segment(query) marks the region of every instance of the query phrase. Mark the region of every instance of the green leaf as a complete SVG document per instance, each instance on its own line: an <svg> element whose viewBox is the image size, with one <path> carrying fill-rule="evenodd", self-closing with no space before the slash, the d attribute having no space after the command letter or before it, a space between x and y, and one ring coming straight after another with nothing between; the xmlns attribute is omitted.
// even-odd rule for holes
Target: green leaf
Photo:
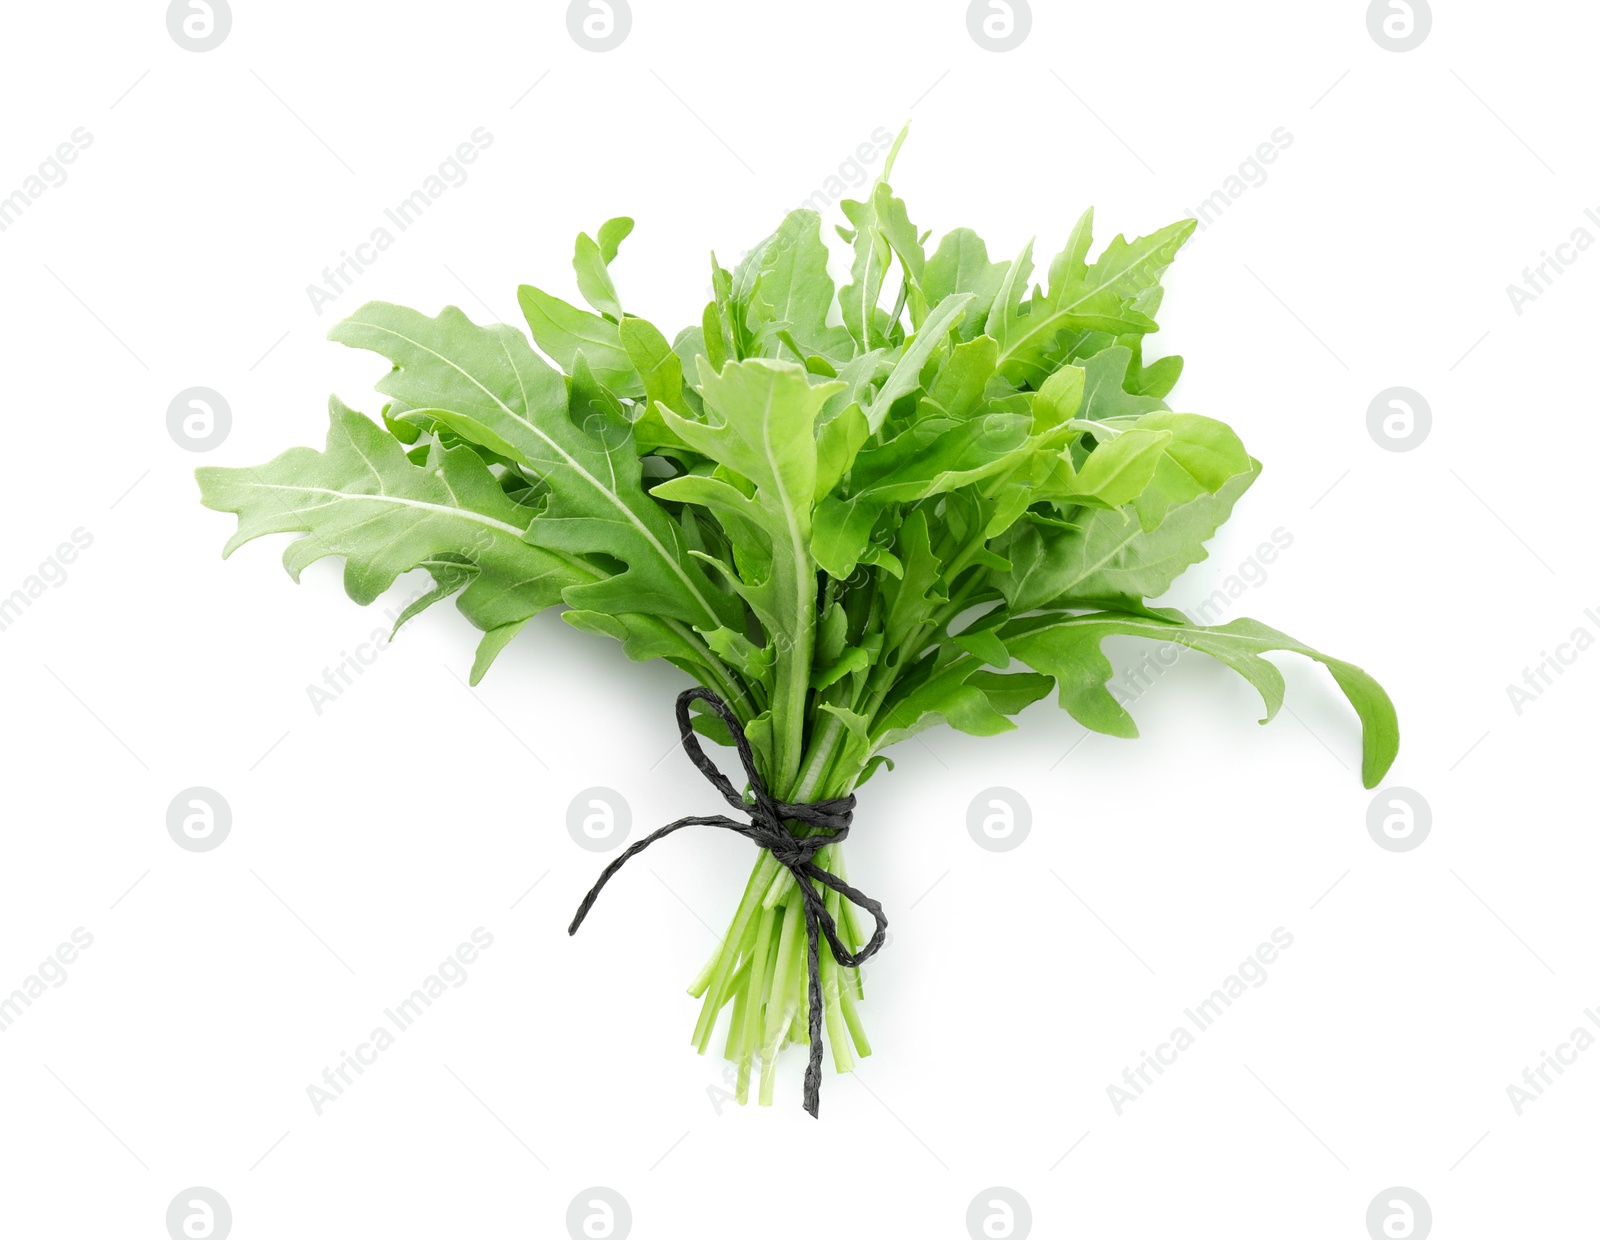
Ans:
<svg viewBox="0 0 1600 1240"><path fill-rule="evenodd" d="M906 134L903 128L885 159L885 164L866 201L842 200L840 206L853 228L839 230L845 239L852 243L854 251L850 282L839 291L839 304L844 324L860 351L867 351L886 343L878 321L878 301L889 266L892 250L884 230L893 226L881 212L886 203L899 201L879 194L879 186L886 187L895 158Z"/></svg>
<svg viewBox="0 0 1600 1240"><path fill-rule="evenodd" d="M534 287L523 284L518 291L518 299L534 341L542 351L569 373L580 350L602 383L620 396L636 398L644 395L643 383L622 345L617 324L573 306Z"/></svg>
<svg viewBox="0 0 1600 1240"><path fill-rule="evenodd" d="M825 667L820 667L813 671L810 683L811 689L820 691L829 687L850 674L868 669L872 664L871 653L860 647L847 647L838 658Z"/></svg>
<svg viewBox="0 0 1600 1240"><path fill-rule="evenodd" d="M819 702L817 710L838 719L844 725L845 737L839 748L836 760L850 769L855 769L863 764L874 747L870 720L865 716L844 706L830 702Z"/></svg>
<svg viewBox="0 0 1600 1240"><path fill-rule="evenodd" d="M476 576L478 570L471 560L451 551L422 560L415 567L428 571L435 583L432 589L414 598L396 617L390 633L391 641L406 623L435 603L453 595L470 583Z"/></svg>
<svg viewBox="0 0 1600 1240"><path fill-rule="evenodd" d="M597 231L598 244L602 259L608 265L615 260L621 242L633 232L634 222L631 217L615 217L604 222Z"/></svg>
<svg viewBox="0 0 1600 1240"><path fill-rule="evenodd" d="M981 405L986 387L993 376L998 355L998 342L987 336L982 335L956 345L940 367L927 396L949 417L959 419L971 416Z"/></svg>
<svg viewBox="0 0 1600 1240"><path fill-rule="evenodd" d="M1039 382L1053 367L1049 359L1057 338L1067 330L1144 334L1157 329L1151 316L1160 302L1159 279L1197 223L1190 218L1130 243L1118 235L1091 267L1085 264L1091 217L1086 215L1076 228L1066 250L1052 263L1050 293L1031 307L1026 317L1013 307L1005 325L997 330L995 312L991 312L988 333L1002 340L1000 372L1015 382ZM996 310L1003 304L997 297Z"/></svg>
<svg viewBox="0 0 1600 1240"><path fill-rule="evenodd" d="M951 640L955 646L975 656L985 663L1003 670L1009 665L1010 657L1005 646L993 629L984 628L974 630L954 636Z"/></svg>
<svg viewBox="0 0 1600 1240"><path fill-rule="evenodd" d="M830 399L824 408L821 420L825 423L851 404L863 405L871 400L874 385L881 384L892 368L893 360L890 349L880 348L854 357L836 370L836 377L843 386Z"/></svg>
<svg viewBox="0 0 1600 1240"><path fill-rule="evenodd" d="M1038 391L1032 406L1033 427L1036 434L1042 434L1075 418L1083 407L1087 376L1083 368L1067 364L1051 374Z"/></svg>
<svg viewBox="0 0 1600 1240"><path fill-rule="evenodd" d="M392 403L385 406L381 415L385 429L403 444L416 445L423 431L416 425L399 420L390 413L403 414L396 404Z"/></svg>
<svg viewBox="0 0 1600 1240"><path fill-rule="evenodd" d="M731 348L726 335L726 330L716 302L708 302L703 311L700 338L701 353L708 361L713 371L720 371L726 364Z"/></svg>
<svg viewBox="0 0 1600 1240"><path fill-rule="evenodd" d="M1087 511L1072 525L1021 523L1002 549L1011 563L1008 570L993 574L994 582L1015 613L1116 599L1153 599L1162 595L1185 569L1206 557L1205 544L1227 519L1235 502L1259 475L1259 463L1251 462L1250 467L1225 482L1215 494L1205 494L1168 511L1156 529L1147 531L1128 511Z"/></svg>
<svg viewBox="0 0 1600 1240"><path fill-rule="evenodd" d="M620 325L620 338L631 362L640 375L645 389L645 399L649 402L659 402L681 412L688 411L682 400L683 377L681 361L658 330L645 320L630 317L623 319Z"/></svg>
<svg viewBox="0 0 1600 1240"><path fill-rule="evenodd" d="M1092 243L1094 207L1086 209L1075 225L1062 251L1053 259L1048 272L1049 291L1044 304L1051 309L1056 309L1068 285L1081 284L1087 277L1087 256Z"/></svg>
<svg viewBox="0 0 1600 1240"><path fill-rule="evenodd" d="M926 510L918 507L901 523L896 548L902 567L902 576L886 585L883 592L887 610L883 633L885 648L892 650L898 647L929 618L934 607L946 601L946 594L936 589L940 579L942 565L932 551Z"/></svg>
<svg viewBox="0 0 1600 1240"><path fill-rule="evenodd" d="M449 305L433 320L414 310L381 302L369 302L329 330L329 339L348 346L373 351L390 360L395 368L377 384L377 390L393 397L408 410L403 419L415 422L418 411L445 410L483 423L505 408L504 393L515 391L521 408L566 408L566 386L562 376L535 355L519 332L502 324L479 327L457 308Z"/></svg>
<svg viewBox="0 0 1600 1240"><path fill-rule="evenodd" d="M853 463L859 451L872 434L859 405L852 403L839 414L824 424L817 437L817 473L814 497L819 501L836 487Z"/></svg>
<svg viewBox="0 0 1600 1240"><path fill-rule="evenodd" d="M1149 484L1172 438L1171 432L1132 429L1098 445L1072 480L1059 495L1076 503L1091 503L1098 507L1119 508L1133 501Z"/></svg>
<svg viewBox="0 0 1600 1240"><path fill-rule="evenodd" d="M625 655L632 661L643 662L657 657L688 663L698 662L700 653L690 644L681 628L675 628L656 618L634 613L613 614L582 610L566 610L560 614L563 621L581 631L610 637L622 643Z"/></svg>
<svg viewBox="0 0 1600 1240"><path fill-rule="evenodd" d="M1232 479L1251 472L1254 463L1236 434L1224 423L1198 415L1163 411L1143 415L1134 425L1139 429L1170 435L1150 484L1133 501L1144 529L1155 530L1170 509L1205 495L1215 494Z"/></svg>
<svg viewBox="0 0 1600 1240"><path fill-rule="evenodd" d="M682 361L657 328L643 318L625 317L619 325L620 339L645 388L645 401L635 409L634 432L636 445L642 454L663 449L679 454L691 451L666 425L655 406L658 402L681 414L689 414L691 410L684 399Z"/></svg>
<svg viewBox="0 0 1600 1240"><path fill-rule="evenodd" d="M815 583L808 552L817 475L816 417L837 383L810 384L802 366L760 358L728 364L719 375L702 362L700 391L707 408L708 421L689 420L665 409L662 415L673 432L696 451L732 471L752 487L748 493L723 476L687 475L656 486L654 494L663 499L700 505L735 521L729 532L751 562L763 566L762 581L744 580L742 594L761 613L769 631L792 635L808 623ZM754 545L746 530L760 530L764 542Z"/></svg>
<svg viewBox="0 0 1600 1240"><path fill-rule="evenodd" d="M1002 674L981 670L968 677L967 685L984 693L991 708L1002 715L1013 716L1048 695L1055 684L1051 677L1025 672ZM1003 661L995 666L1005 666Z"/></svg>
<svg viewBox="0 0 1600 1240"><path fill-rule="evenodd" d="M1131 351L1123 346L1113 346L1094 354L1081 363L1085 376L1080 418L1102 422L1121 417L1133 417L1166 409L1164 402L1154 397L1133 394L1125 388L1125 382L1132 359Z"/></svg>
<svg viewBox="0 0 1600 1240"><path fill-rule="evenodd" d="M805 209L790 212L764 252L751 306L751 316L761 339L772 343L768 356L777 356L776 343L784 332L794 339L800 362L813 355L839 360L849 359L853 349L849 334L843 327L829 327L826 322L834 295L834 284L827 271L828 253L821 234L820 216Z"/></svg>
<svg viewBox="0 0 1600 1240"><path fill-rule="evenodd" d="M617 293L607 267L608 260L604 256L600 246L585 233L580 233L576 240L573 264L580 293L591 306L614 322L620 321L623 313Z"/></svg>
<svg viewBox="0 0 1600 1240"><path fill-rule="evenodd" d="M974 736L991 736L1016 729L1007 716L1044 697L1054 684L1048 675L1021 673L1002 675L983 670L976 658L964 657L930 673L924 668L925 679L913 674L885 702L872 724L870 751L875 752L941 723Z"/></svg>
<svg viewBox="0 0 1600 1240"><path fill-rule="evenodd" d="M465 437L515 461L542 478L550 490L544 513L527 528L527 539L549 549L579 555L601 554L626 567L605 579L572 587L565 601L575 608L617 613L633 611L673 618L703 628L738 622L736 607L712 585L689 554L671 517L643 491L639 461L626 425L597 415L581 428L568 413L566 383L531 350L522 335L505 326L478 327L452 307L433 320L405 308L372 302L333 329L332 339L381 353L395 365L378 387Z"/></svg>
<svg viewBox="0 0 1600 1240"><path fill-rule="evenodd" d="M901 263L906 291L903 295L911 306L913 324L920 324L929 303L920 288L926 260L921 237L909 218L905 202L895 196L886 181L879 181L874 190L874 205L877 222L885 240Z"/></svg>
<svg viewBox="0 0 1600 1240"><path fill-rule="evenodd" d="M1013 657L1058 682L1061 705L1087 728L1127 738L1138 735L1132 719L1107 688L1114 669L1101 651L1101 643L1110 636L1130 636L1180 644L1207 653L1237 671L1259 691L1268 711L1263 724L1275 716L1283 701L1284 683L1280 671L1261 655L1275 651L1295 652L1325 665L1358 714L1363 730L1362 780L1369 789L1380 781L1398 752L1399 731L1393 704L1378 683L1356 666L1321 653L1252 619L1239 619L1222 626L1208 628L1174 620L1106 612L1080 616L1040 616L1011 621L999 633Z"/></svg>
<svg viewBox="0 0 1600 1240"><path fill-rule="evenodd" d="M1032 421L1024 414L996 413L957 422L932 420L912 426L884 444L870 447L858 454L852 473L852 489L872 494L886 502L913 503L1005 470L1013 455L1026 448Z"/></svg>
<svg viewBox="0 0 1600 1240"><path fill-rule="evenodd" d="M1030 316L1022 314L1022 307L1033 265L1032 253L1034 242L1032 238L1007 268L990 309L985 326L985 333L996 340L1001 347L1001 358L1008 356L1011 346L1020 338L1026 338Z"/></svg>
<svg viewBox="0 0 1600 1240"><path fill-rule="evenodd" d="M248 468L203 467L196 472L205 506L238 515L238 528L224 548L225 557L250 540L272 533L304 533L284 549L283 564L296 581L305 567L328 555L345 558L344 589L355 602L369 605L404 572L424 566L441 588L426 598L431 602L466 585L457 606L480 628L491 629L525 619L560 601L563 591L600 578L600 573L563 554L527 544L523 535L532 513L508 498L476 454L465 448L435 451L434 464L424 468L409 462L399 441L334 398L330 403L330 426L324 451L295 447L264 465Z"/></svg>
<svg viewBox="0 0 1600 1240"><path fill-rule="evenodd" d="M952 424L916 424L885 444L864 449L855 458L849 495L830 495L817 505L811 547L817 562L835 579L846 580L865 556L873 528L882 512L892 504L917 502L1006 470L1018 454L1026 451L1031 420L1016 414L992 414Z"/></svg>
<svg viewBox="0 0 1600 1240"><path fill-rule="evenodd" d="M930 304L937 304L953 294L966 292L974 295L957 327L957 335L966 342L980 333L1008 270L1006 263L991 263L984 241L970 229L960 228L946 234L924 268L922 288Z"/></svg>
<svg viewBox="0 0 1600 1240"><path fill-rule="evenodd" d="M526 619L505 624L486 632L477 649L470 674L469 684L475 686L480 682L499 653L519 634L526 624Z"/></svg>
<svg viewBox="0 0 1600 1240"><path fill-rule="evenodd" d="M769 686L775 661L775 651L771 645L758 646L743 634L728 628L722 628L703 635L706 643L722 660L738 670L750 682Z"/></svg>
<svg viewBox="0 0 1600 1240"><path fill-rule="evenodd" d="M870 432L876 433L882 425L894 401L918 388L920 373L935 349L942 344L958 319L973 299L973 294L959 293L948 297L937 306L913 338L907 342L885 381L864 410Z"/></svg>
<svg viewBox="0 0 1600 1240"><path fill-rule="evenodd" d="M840 206L855 229L850 235L855 253L850 282L840 290L840 306L845 327L861 352L884 344L884 334L878 322L878 301L889 266L891 249L879 228L872 206L844 199Z"/></svg>
<svg viewBox="0 0 1600 1240"><path fill-rule="evenodd" d="M1165 356L1146 366L1139 365L1139 354L1136 349L1126 384L1127 389L1134 394L1164 399L1168 396L1177 383L1183 368L1183 358L1178 355Z"/></svg>
<svg viewBox="0 0 1600 1240"><path fill-rule="evenodd" d="M1095 325L1101 330L1116 332L1136 323L1143 313L1153 313L1152 299L1159 297L1159 280L1197 224L1195 219L1182 220L1130 243L1118 234L1090 267L1083 261L1088 249L1092 213L1086 215L1059 260L1051 267L1048 306L1057 313L1070 312L1083 317L1105 320Z"/></svg>

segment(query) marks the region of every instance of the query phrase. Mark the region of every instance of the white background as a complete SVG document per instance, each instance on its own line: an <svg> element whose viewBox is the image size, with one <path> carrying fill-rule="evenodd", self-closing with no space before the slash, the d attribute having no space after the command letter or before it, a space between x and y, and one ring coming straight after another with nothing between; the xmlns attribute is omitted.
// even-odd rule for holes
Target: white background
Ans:
<svg viewBox="0 0 1600 1240"><path fill-rule="evenodd" d="M562 4L237 3L228 40L198 55L174 44L158 2L7 8L0 195L12 191L80 125L94 142L0 239L10 447L1 498L0 594L10 593L80 526L94 543L0 638L8 802L0 848L0 994L13 988L80 925L95 943L0 1039L4 1212L15 1235L160 1237L173 1194L203 1184L232 1203L235 1236L563 1236L568 1201L590 1184L622 1193L641 1236L965 1236L968 1202L994 1184L1027 1198L1037 1235L1363 1237L1373 1196L1398 1184L1428 1199L1438 1237L1574 1234L1591 1202L1600 1053L1584 1055L1519 1117L1505 1091L1600 1004L1594 925L1594 652L1518 715L1505 690L1600 606L1591 524L1596 432L1591 366L1600 253L1588 252L1519 316L1505 288L1599 209L1591 64L1600 21L1591 5L1438 4L1429 39L1401 55L1373 42L1361 3L1037 4L1028 41L1001 55L975 45L961 4L815 0L803 6L636 2L627 42L596 55L568 37ZM320 716L305 688L380 623L348 602L332 560L289 582L272 539L220 560L233 519L198 506L196 464L250 465L323 436L328 391L375 415L382 361L325 342L330 322L370 297L514 322L520 280L572 298L571 239L617 213L639 220L615 268L625 304L674 332L703 304L709 249L730 264L870 137L914 121L894 182L922 228L976 227L1003 257L1037 233L1046 259L1090 202L1104 241L1180 218L1283 126L1293 144L1177 261L1153 349L1189 359L1173 404L1232 422L1267 471L1171 601L1199 601L1279 526L1294 543L1236 608L1370 669L1396 698L1404 742L1391 777L1432 806L1432 835L1414 852L1388 853L1369 837L1355 721L1321 670L1288 659L1289 709L1265 729L1248 685L1201 658L1186 659L1136 704L1140 741L1090 736L1048 700L1001 739L930 732L864 791L849 871L890 912L894 942L866 971L872 1055L853 1080L826 1072L820 1124L800 1112L801 1049L786 1055L775 1108L720 1106L721 1060L691 1053L689 981L730 914L753 856L732 836L682 833L630 865L574 940L564 925L605 858L577 848L564 825L575 792L605 784L631 803L635 833L713 802L673 745L676 674L542 616L473 692L463 687L476 635L450 606L432 609ZM495 946L340 1099L316 1116L305 1090L480 925ZM1280 925L1295 946L1135 1104L1116 1114L1105 1090ZM469 173L319 318L305 291L480 125L494 140ZM193 784L217 789L233 808L232 834L212 853L183 852L166 833L167 804ZM1032 805L1032 834L1013 852L984 852L966 831L967 803L987 786L1012 787ZM234 416L226 443L196 456L167 435L167 403L194 384L223 392ZM1386 452L1366 432L1368 402L1395 384L1423 393L1435 424L1416 451Z"/></svg>

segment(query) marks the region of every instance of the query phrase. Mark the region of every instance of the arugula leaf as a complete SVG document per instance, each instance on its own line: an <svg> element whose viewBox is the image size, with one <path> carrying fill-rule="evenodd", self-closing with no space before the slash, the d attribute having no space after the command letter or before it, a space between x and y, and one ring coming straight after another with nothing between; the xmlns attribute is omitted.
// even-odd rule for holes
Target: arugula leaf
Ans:
<svg viewBox="0 0 1600 1240"><path fill-rule="evenodd" d="M1232 479L1250 471L1254 463L1238 437L1226 424L1198 415L1163 411L1140 416L1133 428L1169 436L1149 484L1132 502L1145 530L1155 530L1171 508L1206 495L1215 494Z"/></svg>
<svg viewBox="0 0 1600 1240"><path fill-rule="evenodd" d="M872 753L942 723L973 736L991 736L1016 729L1008 717L1047 695L1055 683L1050 676L1030 673L997 674L983 669L981 660L969 656L957 660L942 669L928 670L924 679L910 674L899 691L887 700L873 723L867 742Z"/></svg>
<svg viewBox="0 0 1600 1240"><path fill-rule="evenodd" d="M1048 358L1056 340L1064 331L1077 330L1143 334L1157 330L1152 315L1159 304L1159 279L1197 223L1193 220L1182 221L1129 244L1118 235L1091 267L1085 262L1092 216L1086 214L1062 254L1051 264L1051 292L1030 307L1030 313L1019 319L1020 309L1011 308L1000 360L1000 371L1015 382L1040 379L1052 369ZM991 314L989 334L996 335L995 317Z"/></svg>
<svg viewBox="0 0 1600 1240"><path fill-rule="evenodd" d="M1394 760L1400 739L1394 706L1379 684L1360 668L1321 653L1257 621L1244 617L1216 627L1197 626L1181 620L1103 612L1086 615L1049 615L1012 621L998 632L1011 655L1041 673L1056 678L1062 707L1087 728L1121 737L1135 737L1138 731L1131 717L1106 687L1114 672L1099 646L1109 636L1138 636L1161 642L1174 642L1205 652L1237 671L1258 690L1268 711L1263 723L1273 718L1283 703L1284 684L1281 672L1261 655L1275 651L1295 652L1325 665L1358 714L1363 732L1362 778L1365 788L1374 788Z"/></svg>
<svg viewBox="0 0 1600 1240"><path fill-rule="evenodd" d="M1084 262L1092 226L1092 210L1087 213L1050 272L1050 290L1044 304L1057 313L1069 312L1088 318L1104 318L1098 329L1115 332L1139 327L1158 306L1160 294L1159 280L1198 224L1193 218L1184 220L1128 243L1119 233L1091 266Z"/></svg>
<svg viewBox="0 0 1600 1240"><path fill-rule="evenodd" d="M868 429L874 433L881 427L895 401L917 389L921 372L934 350L943 344L946 336L973 299L973 294L958 293L944 299L902 349L889 374L865 408Z"/></svg>
<svg viewBox="0 0 1600 1240"><path fill-rule="evenodd" d="M1082 468L1051 494L1076 503L1105 508L1117 508L1135 501L1149 485L1172 440L1171 432L1132 428L1097 447L1087 458Z"/></svg>
<svg viewBox="0 0 1600 1240"><path fill-rule="evenodd" d="M1004 471L1019 453L1026 451L1030 419L1021 415L998 413L942 426L916 425L882 445L864 449L856 456L851 477L851 492L844 496L828 496L817 506L811 548L818 563L839 581L848 578L865 555L875 523L891 505L913 503Z"/></svg>
<svg viewBox="0 0 1600 1240"><path fill-rule="evenodd" d="M687 553L680 532L667 513L646 496L629 428L595 418L581 428L568 416L566 382L535 355L521 334L502 325L481 328L452 306L432 320L411 309L370 302L330 332L332 340L381 353L395 366L377 386L410 406L409 419L421 414L535 472L550 490L545 510L526 537L549 549L582 555L601 553L627 566L602 580L573 586L565 600L577 609L660 615L705 628L736 620L737 613Z"/></svg>
<svg viewBox="0 0 1600 1240"><path fill-rule="evenodd" d="M801 209L790 213L763 253L749 315L769 356L777 357L784 332L799 346L797 362L812 356L844 360L852 355L852 341L844 327L828 327L827 318L834 299L834 285L827 271L827 250L821 235L820 218L815 212Z"/></svg>
<svg viewBox="0 0 1600 1240"><path fill-rule="evenodd" d="M1228 480L1213 494L1203 494L1168 511L1158 527L1148 531L1127 510L1085 512L1069 526L1054 522L1021 522L999 548L1008 561L1007 569L991 573L994 586L1004 595L1013 613L1116 600L1154 599L1162 595L1185 569L1206 557L1205 545L1229 515L1234 504L1259 475L1260 464L1252 461L1249 469Z"/></svg>
<svg viewBox="0 0 1600 1240"><path fill-rule="evenodd" d="M584 232L576 240L573 264L580 293L589 304L612 322L619 322L623 314L618 295L608 269L608 262L598 244Z"/></svg>
<svg viewBox="0 0 1600 1240"><path fill-rule="evenodd" d="M354 601L367 606L392 585L400 574L420 567L429 569L440 587L426 598L428 604L466 587L457 606L476 626L491 631L518 623L561 601L565 590L600 579L597 571L560 552L527 544L524 536L532 514L506 497L480 459L469 448L437 449L428 467L411 464L396 438L334 398L330 403L330 426L324 451L294 447L267 464L251 468L202 467L196 471L205 506L238 515L238 529L223 548L225 557L245 543L267 534L293 532L307 535L288 543L282 561L296 582L307 565L332 554L345 558L344 589Z"/></svg>
<svg viewBox="0 0 1600 1240"><path fill-rule="evenodd" d="M615 217L604 222L597 231L598 245L603 262L608 265L615 260L621 242L633 232L634 222L630 217Z"/></svg>
<svg viewBox="0 0 1600 1240"><path fill-rule="evenodd" d="M885 214L899 201L878 193L879 187L885 187L906 131L902 130L885 158L885 164L865 202L846 199L839 203L852 227L839 229L840 235L854 246L854 260L851 267L851 282L839 291L839 304L844 325L860 351L864 352L887 343L878 318L882 312L877 305L888 270L892 251L887 232L895 228L895 222Z"/></svg>
<svg viewBox="0 0 1600 1240"><path fill-rule="evenodd" d="M532 286L524 285L518 289L518 299L534 341L543 352L569 373L578 354L582 353L601 381L620 396L635 397L644 395L643 383L622 344L617 323L579 309Z"/></svg>
<svg viewBox="0 0 1600 1240"><path fill-rule="evenodd" d="M1102 422L1166 410L1166 404L1158 398L1133 393L1126 388L1126 381L1133 354L1124 346L1111 346L1085 359L1081 366L1085 375L1080 417L1087 420Z"/></svg>
<svg viewBox="0 0 1600 1240"><path fill-rule="evenodd" d="M966 292L974 295L957 327L958 336L968 342L980 333L1007 272L1007 263L990 263L986 245L974 231L963 228L954 230L943 237L933 256L927 260L922 279L923 292L930 304L937 304L954 294Z"/></svg>
<svg viewBox="0 0 1600 1240"><path fill-rule="evenodd" d="M956 345L939 369L927 395L927 401L935 412L957 419L966 418L977 412L984 400L984 393L994 376L999 344L985 334Z"/></svg>

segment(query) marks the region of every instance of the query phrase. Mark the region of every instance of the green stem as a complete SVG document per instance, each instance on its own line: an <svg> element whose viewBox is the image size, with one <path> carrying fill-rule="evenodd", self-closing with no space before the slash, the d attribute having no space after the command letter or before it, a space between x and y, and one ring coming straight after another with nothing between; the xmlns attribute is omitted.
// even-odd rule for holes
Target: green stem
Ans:
<svg viewBox="0 0 1600 1240"><path fill-rule="evenodd" d="M761 916L755 945L751 958L752 966L743 1013L736 1009L733 1026L739 1029L739 1042L737 1055L738 1069L736 1092L737 1100L742 1104L747 1100L752 1058L762 1033L761 1008L766 989L774 916Z"/></svg>
<svg viewBox="0 0 1600 1240"><path fill-rule="evenodd" d="M801 804L822 798L817 793L827 775L833 757L846 731L842 719L830 712L822 712L826 717L815 737L796 780L796 786L790 795L791 803Z"/></svg>
<svg viewBox="0 0 1600 1240"><path fill-rule="evenodd" d="M815 570L804 567L810 563L809 551L799 541L802 533L795 527L795 564L792 581L785 583L794 598L794 631L787 634L784 642L778 644L771 705L773 769L765 773L768 786L789 800L795 800L792 791L804 755L812 666L814 658L818 584Z"/></svg>
<svg viewBox="0 0 1600 1240"><path fill-rule="evenodd" d="M819 957L821 986L828 1040L832 1050L836 1072L853 1071L854 1062L841 1011L841 994L845 987L841 985L840 966L825 943ZM824 906L837 923L840 912L841 895L829 888L824 897Z"/></svg>
<svg viewBox="0 0 1600 1240"><path fill-rule="evenodd" d="M751 919L759 902L758 892L765 887L764 881L758 885L764 863L776 864L769 853L763 852L747 886L746 893L723 944L703 1001L701 1015L692 1040L700 1054L707 1049L718 1015L734 990L732 978L739 960L748 948L747 938L753 931Z"/></svg>

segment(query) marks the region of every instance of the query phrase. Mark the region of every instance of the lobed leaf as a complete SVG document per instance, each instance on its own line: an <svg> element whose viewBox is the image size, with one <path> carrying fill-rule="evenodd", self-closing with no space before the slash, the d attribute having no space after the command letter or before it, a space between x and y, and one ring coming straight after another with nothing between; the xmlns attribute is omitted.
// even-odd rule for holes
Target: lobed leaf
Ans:
<svg viewBox="0 0 1600 1240"><path fill-rule="evenodd" d="M396 439L334 398L330 403L330 424L324 451L295 447L262 466L247 468L202 467L197 472L203 505L238 515L238 528L224 548L225 557L248 541L271 533L303 533L284 552L284 565L297 582L305 567L331 554L345 558L344 585L351 599L363 605L371 603L407 571L421 567L433 574L438 588L417 603L425 605L465 587L457 606L479 628L490 631L521 622L562 600L564 591L598 579L598 573L567 555L528 544L523 536L533 514L507 497L479 458L469 448L436 449L430 467L413 465ZM421 609L414 603L401 620Z"/></svg>
<svg viewBox="0 0 1600 1240"><path fill-rule="evenodd" d="M1283 703L1283 676L1262 654L1277 651L1295 652L1325 665L1357 713L1362 727L1362 777L1365 788L1375 787L1391 765L1399 747L1398 722L1392 702L1378 683L1359 667L1323 654L1255 620L1243 618L1215 627L1196 626L1178 617L1100 612L1087 615L1047 615L1010 621L998 633L1012 657L1057 681L1061 705L1087 728L1124 738L1138 735L1132 718L1106 687L1114 672L1100 645L1110 636L1132 636L1176 643L1207 653L1238 672L1258 690L1268 711L1262 723L1272 720Z"/></svg>

